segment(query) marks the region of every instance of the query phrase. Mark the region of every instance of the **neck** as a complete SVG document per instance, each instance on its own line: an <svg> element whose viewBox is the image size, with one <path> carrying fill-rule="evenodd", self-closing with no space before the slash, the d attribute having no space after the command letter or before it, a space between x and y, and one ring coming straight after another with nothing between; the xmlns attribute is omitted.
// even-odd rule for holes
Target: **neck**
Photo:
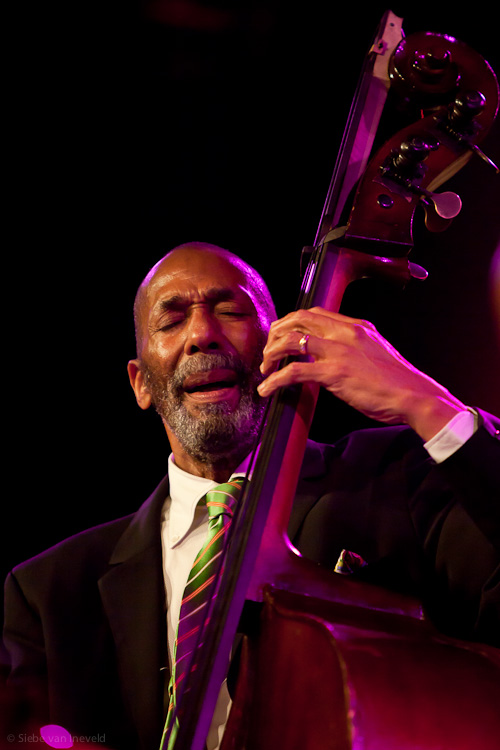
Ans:
<svg viewBox="0 0 500 750"><path fill-rule="evenodd" d="M171 440L171 447L176 465L185 472L221 483L227 482L231 476L241 465L252 449L244 446L244 448L240 447L238 451L229 455L227 453L222 456L215 456L213 455L205 456L201 459L193 456L185 452L175 440Z"/></svg>
<svg viewBox="0 0 500 750"><path fill-rule="evenodd" d="M173 451L176 465L181 469L191 474L216 481L219 484L227 482L232 474L240 463L216 462L202 462L185 455L179 456L178 452Z"/></svg>

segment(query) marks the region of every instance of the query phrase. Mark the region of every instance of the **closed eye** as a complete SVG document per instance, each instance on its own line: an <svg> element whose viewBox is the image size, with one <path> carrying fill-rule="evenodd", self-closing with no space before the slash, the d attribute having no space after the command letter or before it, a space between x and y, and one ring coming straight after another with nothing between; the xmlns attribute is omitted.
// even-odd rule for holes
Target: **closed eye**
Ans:
<svg viewBox="0 0 500 750"><path fill-rule="evenodd" d="M158 326L154 328L154 332L163 331L167 331L182 323L185 319L184 315L180 313L176 314L172 314L163 319L159 322Z"/></svg>
<svg viewBox="0 0 500 750"><path fill-rule="evenodd" d="M251 312L241 307L232 305L233 306L217 305L215 309L215 313L222 316L229 317L248 317L251 313Z"/></svg>

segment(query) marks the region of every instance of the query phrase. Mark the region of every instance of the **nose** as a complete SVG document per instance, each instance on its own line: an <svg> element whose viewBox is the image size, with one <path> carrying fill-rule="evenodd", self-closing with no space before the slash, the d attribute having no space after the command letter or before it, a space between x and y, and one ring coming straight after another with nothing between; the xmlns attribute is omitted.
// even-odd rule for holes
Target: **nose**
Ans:
<svg viewBox="0 0 500 750"><path fill-rule="evenodd" d="M190 355L198 353L205 353L216 350L222 349L225 338L217 319L205 307L201 306L191 310L186 336L184 350L186 354Z"/></svg>

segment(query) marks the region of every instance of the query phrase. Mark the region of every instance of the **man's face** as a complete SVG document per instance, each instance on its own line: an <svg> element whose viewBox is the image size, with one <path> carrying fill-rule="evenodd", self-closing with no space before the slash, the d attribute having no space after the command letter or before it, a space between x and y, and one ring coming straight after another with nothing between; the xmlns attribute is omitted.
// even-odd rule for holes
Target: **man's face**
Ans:
<svg viewBox="0 0 500 750"><path fill-rule="evenodd" d="M243 457L253 445L265 404L255 389L262 378L259 369L267 333L267 322L259 309L246 276L223 256L212 253L184 249L175 252L164 261L149 283L142 318L143 345L141 355L141 367L152 402L164 421L174 452L177 443L187 455L201 462L216 462L235 455Z"/></svg>

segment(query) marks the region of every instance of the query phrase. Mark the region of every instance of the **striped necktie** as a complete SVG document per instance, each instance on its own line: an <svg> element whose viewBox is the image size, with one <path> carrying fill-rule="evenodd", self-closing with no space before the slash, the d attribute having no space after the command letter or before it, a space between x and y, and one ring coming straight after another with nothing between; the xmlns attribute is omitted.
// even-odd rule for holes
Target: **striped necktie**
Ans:
<svg viewBox="0 0 500 750"><path fill-rule="evenodd" d="M201 646L198 642L200 631L206 620L206 612L210 597L216 595L212 586L218 574L227 532L230 528L234 508L244 480L242 476L228 482L220 485L209 491L200 502L206 501L209 517L208 532L203 546L196 558L190 571L181 604L177 634L174 649L172 674L169 686L169 705L160 750L170 750L173 746L177 732L178 716L175 727L171 727L179 688L188 671L196 670L196 658L192 652Z"/></svg>

